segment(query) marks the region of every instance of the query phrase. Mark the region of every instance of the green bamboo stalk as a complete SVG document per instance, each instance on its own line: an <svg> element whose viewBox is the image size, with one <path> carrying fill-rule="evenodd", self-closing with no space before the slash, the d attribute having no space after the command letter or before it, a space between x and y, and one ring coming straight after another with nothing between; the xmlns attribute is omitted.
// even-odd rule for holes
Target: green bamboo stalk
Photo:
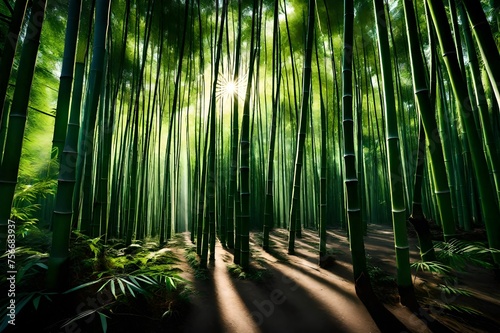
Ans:
<svg viewBox="0 0 500 333"><path fill-rule="evenodd" d="M3 80L0 80L0 128L3 121L7 121L7 117L4 116L5 104L9 81L15 56L16 48L18 41L28 2L28 0L20 0L15 2L11 19L5 42L2 51L2 57L0 63L0 76ZM1 165L2 157L3 147L0 147L0 163Z"/></svg>
<svg viewBox="0 0 500 333"><path fill-rule="evenodd" d="M99 204L99 209L95 209L95 213L99 215L94 220L100 220L100 226L101 234L105 234L106 243L110 235L108 235L108 226L116 223L115 219L108 225L109 195L109 190L111 175L111 157L114 122L114 110L111 99L111 87L108 79L108 81L106 91L105 105L102 112L103 120L103 128L102 151L100 162L101 174L99 181L99 196L98 200ZM107 78L112 74L108 73Z"/></svg>
<svg viewBox="0 0 500 333"><path fill-rule="evenodd" d="M220 26L218 27L219 31L217 42L214 67L213 66L214 73L212 82L209 112L209 147L208 154L207 177L207 186L205 194L207 198L208 220L210 235L209 244L210 242L210 258L212 261L215 257L215 216L216 204L215 199L216 193L216 94L220 60L221 59L223 36L227 8L228 4L227 0L224 0L223 2ZM204 241L202 247L202 252L200 266L206 268L207 264L208 247L209 243ZM203 229L205 234L206 225Z"/></svg>
<svg viewBox="0 0 500 333"><path fill-rule="evenodd" d="M402 179L405 198L406 209L408 210L411 201L410 196L410 192L408 189L408 185L411 172L409 167L407 166L407 162L410 158L408 147L411 145L407 137L408 130L407 129L407 123L405 120L405 114L408 112L403 112L404 108L403 102L404 98L402 88L401 86L400 71L396 70L394 76L395 80L394 84L395 88L396 98L395 105L396 113L399 118L397 119L398 125L398 135L400 139L400 157L402 168ZM394 61L394 68L400 68L400 63L398 55L397 46L394 36L391 17L390 15L386 15L386 20L388 24L388 28ZM388 14L389 12L389 6L387 2L384 2L384 6Z"/></svg>
<svg viewBox="0 0 500 333"><path fill-rule="evenodd" d="M204 248L204 244L207 244L208 240L208 227L205 226L208 225L208 221L205 216L205 202L206 194L207 163L204 161L207 161L208 148L209 138L209 130L210 122L208 121L206 125L204 142L203 157L203 163L201 169L201 183L199 196L198 211L197 244L197 254L201 256L203 255ZM207 247L208 250L208 244Z"/></svg>
<svg viewBox="0 0 500 333"><path fill-rule="evenodd" d="M368 277L363 236L362 213L359 205L358 182L356 171L356 160L354 140L354 128L353 109L352 84L353 38L354 13L353 0L344 0L344 38L342 62L342 92L343 90L342 103L343 146L344 164L345 164L344 181L346 191L348 223L350 247L352 256L354 280L359 282L363 276Z"/></svg>
<svg viewBox="0 0 500 333"><path fill-rule="evenodd" d="M64 289L67 285L70 229L71 231L72 202L75 172L74 164L77 158L77 150L81 95L83 86L84 66L80 61L75 65L78 34L82 5L82 0L74 0L69 3L68 16L68 22L65 47L65 62L72 62L63 67L61 77L66 77L66 81L73 86L73 75L75 75L75 87L73 95L74 102L70 103L71 96L65 96L73 90L60 90L60 98L66 100L61 103L61 107L71 109L71 117L68 126L68 130L65 134L65 142L64 149L59 156L60 164L58 187L52 221L53 234L47 281L47 288L52 289ZM74 20L70 25L69 20Z"/></svg>
<svg viewBox="0 0 500 333"><path fill-rule="evenodd" d="M240 219L241 219L240 236L240 264L244 270L248 270L250 253L249 244L249 226L251 218L250 185L250 156L251 152L250 147L250 103L256 55L255 44L255 38L257 27L257 17L258 1L254 0L252 16L252 31L250 45L250 55L247 80L248 80L245 96L242 119L241 130L240 147L239 151L240 155L240 183L239 190L241 210Z"/></svg>
<svg viewBox="0 0 500 333"><path fill-rule="evenodd" d="M309 101L311 93L311 80L312 72L311 65L315 23L315 0L309 0L306 45L303 69L303 77L302 96L300 110L300 117L297 135L297 142L295 158L295 164L293 180L292 201L290 211L289 230L288 253L294 255L294 245L296 233L298 228L297 223L298 212L300 201L300 187L302 166L304 162L303 158L306 135L309 107Z"/></svg>
<svg viewBox="0 0 500 333"><path fill-rule="evenodd" d="M487 72L490 79L491 85L496 97L497 103L500 103L500 90L499 86L500 78L500 55L497 48L491 47L496 44L488 21L484 12L480 0L468 0L462 2L467 12L472 28L474 36L476 40Z"/></svg>
<svg viewBox="0 0 500 333"><path fill-rule="evenodd" d="M0 119L0 166L2 160L3 152L5 147L5 143L7 134L9 119L10 112L11 102L10 100L6 100L4 104L4 111L2 115L3 120Z"/></svg>
<svg viewBox="0 0 500 333"><path fill-rule="evenodd" d="M91 232L90 227L92 212L94 179L92 172L94 161L94 147L95 131L98 107L102 85L104 66L106 41L108 29L108 24L110 8L110 0L105 0L96 4L96 19L94 33L93 51L88 82L88 88L84 119L81 131L81 137L80 141L83 146L81 152L83 154L85 163L80 166L85 168L85 172L83 180L83 202L81 228L82 232L87 233Z"/></svg>
<svg viewBox="0 0 500 333"><path fill-rule="evenodd" d="M276 137L277 117L281 83L281 67L279 41L280 37L279 30L279 23L278 19L279 15L279 0L275 0L274 7L273 32L273 43L272 66L273 73L272 78L272 115L269 144L269 150L267 164L267 179L266 188L265 211L263 237L263 249L267 251L269 248L269 233L273 226L273 197L274 175L274 154Z"/></svg>
<svg viewBox="0 0 500 333"><path fill-rule="evenodd" d="M52 157L58 156L59 163L60 162L64 145L68 123L70 102L73 85L73 79L75 63L76 51L80 20L80 16L82 4L82 0L70 0L68 10L68 15L64 45L64 50L61 74L59 84L55 123L53 136Z"/></svg>
<svg viewBox="0 0 500 333"><path fill-rule="evenodd" d="M238 98L234 98L232 107L231 140L231 155L230 168L229 191L229 206L227 226L227 244L229 248L235 248L235 264L239 259L239 242L235 242L235 230L237 228L237 220L239 220L236 214L237 209L236 208L237 176L238 154L239 130L239 102ZM240 73L241 51L241 44L242 34L241 30L242 24L242 15L241 0L239 0L238 3L237 33L235 45L235 56L234 65L233 82L238 82ZM240 235L236 233L238 240Z"/></svg>
<svg viewBox="0 0 500 333"><path fill-rule="evenodd" d="M7 238L7 227L10 216L17 180L27 118L30 93L37 59L40 37L45 16L46 0L38 0L33 3L28 27L24 41L21 56L19 63L18 72L9 119L9 125L2 162L0 169L0 251L4 252Z"/></svg>
<svg viewBox="0 0 500 333"><path fill-rule="evenodd" d="M389 171L390 175L389 179L390 189L394 238L396 253L397 281L400 297L401 304L408 306L413 306L416 302L412 284L411 273L409 258L409 249L406 224L406 208L404 197L402 165L400 159L398 127L395 103L393 91L393 85L391 67L391 60L385 15L384 5L382 0L373 0L376 19L379 51L384 97L384 108Z"/></svg>
<svg viewBox="0 0 500 333"><path fill-rule="evenodd" d="M412 72L413 87L417 106L420 113L421 119L425 132L425 136L430 154L430 160L433 171L435 186L435 192L437 196L438 210L440 214L440 220L442 224L444 238L447 242L456 236L455 226L452 209L451 194L448 184L441 139L438 133L434 105L431 101L430 97L430 93L426 83L424 62L419 47L419 43L417 33L417 26L412 0L406 0L403 2L407 29L408 43L408 48L411 50L410 57ZM427 223L419 219L419 213L414 220L420 226L415 228L418 232L421 225ZM422 253L426 253L432 251L432 247L421 249ZM424 243L429 246L433 243L427 239ZM431 235L427 234L427 238Z"/></svg>
<svg viewBox="0 0 500 333"><path fill-rule="evenodd" d="M419 136L417 158L417 165L414 178L414 192L412 204L412 213L409 219L409 221L414 227L417 233L420 250L420 254L422 261L435 261L436 259L432 237L428 223L424 216L423 209L422 187L423 183L425 162L426 162L425 155L425 144L426 142L425 133L422 120L419 120Z"/></svg>
<svg viewBox="0 0 500 333"><path fill-rule="evenodd" d="M462 29L464 33L467 49L469 61L470 75L475 94L475 106L479 112L479 116L481 123L485 153L494 181L497 194L497 199L500 200L500 158L495 147L495 138L492 125L492 120L489 114L485 93L481 80L481 74L478 59L472 38L464 7L462 2L458 2L458 7L462 21Z"/></svg>
<svg viewBox="0 0 500 333"><path fill-rule="evenodd" d="M320 205L319 214L319 236L320 240L319 245L319 263L321 267L326 260L326 240L327 236L326 231L327 218L326 214L327 204L327 161L328 157L327 140L327 119L326 108L323 93L323 89L321 77L320 66L318 51L318 37L315 40L315 51L318 74L318 78L320 99L321 134L321 149L320 172L320 192L319 207Z"/></svg>
<svg viewBox="0 0 500 333"><path fill-rule="evenodd" d="M475 175L477 180L483 216L487 231L487 236L490 248L500 249L500 225L497 220L500 215L500 211L495 197L490 194L495 192L489 178L486 159L483 152L479 149L473 147L480 147L481 145L471 112L470 100L462 98L468 95L466 83L461 75L457 57L454 51L453 41L447 20L444 6L441 2L433 0L427 0L434 24L435 25L438 38L455 97L460 106L460 116L466 129L468 143L471 148L471 156ZM500 264L500 254L494 254L493 257L496 264Z"/></svg>

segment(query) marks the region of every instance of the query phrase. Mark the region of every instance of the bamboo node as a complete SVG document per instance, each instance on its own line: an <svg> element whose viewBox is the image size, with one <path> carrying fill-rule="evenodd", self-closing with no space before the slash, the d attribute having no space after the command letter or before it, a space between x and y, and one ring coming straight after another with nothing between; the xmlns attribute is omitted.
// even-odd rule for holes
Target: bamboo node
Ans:
<svg viewBox="0 0 500 333"><path fill-rule="evenodd" d="M457 53L453 50L451 51L443 52L442 56L445 57L452 55L454 55Z"/></svg>
<svg viewBox="0 0 500 333"><path fill-rule="evenodd" d="M472 29L476 29L476 27L487 24L490 25L486 22L488 21L482 21L476 24L472 25Z"/></svg>
<svg viewBox="0 0 500 333"><path fill-rule="evenodd" d="M415 94L417 95L421 93L423 93L428 94L429 90L427 88L423 88L421 89L417 89L415 90Z"/></svg>

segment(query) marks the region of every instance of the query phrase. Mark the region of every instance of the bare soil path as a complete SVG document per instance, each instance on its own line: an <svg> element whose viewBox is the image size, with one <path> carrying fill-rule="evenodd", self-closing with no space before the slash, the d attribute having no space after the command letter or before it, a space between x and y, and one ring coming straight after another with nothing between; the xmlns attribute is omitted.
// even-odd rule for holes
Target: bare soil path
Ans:
<svg viewBox="0 0 500 333"><path fill-rule="evenodd" d="M286 253L286 245L287 235L285 230L277 229L272 232L272 250L268 253L259 248L257 236L252 235L252 260L254 268L261 275L259 279L240 279L230 274L228 267L233 261L233 256L230 250L224 248L218 243L215 250L215 260L210 262L206 279L195 278L192 270L185 262L181 264L184 271L183 277L192 282L191 308L184 324L178 329L183 332L278 332L296 333L333 332L378 332L382 331L407 332L455 331L460 332L488 332L490 329L477 330L441 313L423 316L430 322L444 321L446 326L428 326L406 308L397 304L397 291L388 292L386 301L394 303L386 305L393 322L399 324L392 328L390 323L382 324L375 321L356 295L352 278L351 258L347 241L341 231L328 231L328 247L336 259L332 268L322 269L317 265L318 255L316 247L317 237L314 231L303 230L303 237L296 241L296 255L291 256ZM390 229L376 226L370 229L366 238L366 248L371 262L389 273L395 273L393 244ZM485 314L494 313L500 314L500 295L497 284L491 287L490 280L483 284L491 289L477 298L487 303L482 305ZM417 248L413 246L412 259L418 260ZM495 322L489 318L491 332L495 332ZM189 234L185 234L185 244L190 244ZM444 327L445 330L428 329L430 327Z"/></svg>

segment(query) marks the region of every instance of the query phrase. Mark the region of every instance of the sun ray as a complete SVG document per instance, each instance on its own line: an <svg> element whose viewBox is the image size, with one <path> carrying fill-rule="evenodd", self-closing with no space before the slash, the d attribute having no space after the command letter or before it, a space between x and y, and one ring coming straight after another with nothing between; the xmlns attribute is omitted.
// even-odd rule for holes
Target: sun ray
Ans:
<svg viewBox="0 0 500 333"><path fill-rule="evenodd" d="M217 96L216 94L217 99L231 99L235 97L240 98L244 97L244 90L246 83L246 75L243 75L236 80L233 80L232 78L225 75L220 75L217 84Z"/></svg>

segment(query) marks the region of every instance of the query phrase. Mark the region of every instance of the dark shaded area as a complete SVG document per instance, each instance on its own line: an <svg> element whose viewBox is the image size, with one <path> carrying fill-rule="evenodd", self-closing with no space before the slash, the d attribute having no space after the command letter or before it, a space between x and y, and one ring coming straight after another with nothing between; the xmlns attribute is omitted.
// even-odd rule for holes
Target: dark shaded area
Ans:
<svg viewBox="0 0 500 333"><path fill-rule="evenodd" d="M216 291L213 274L213 267L215 264L215 260L210 260L206 271L208 278L204 280L196 279L193 283L192 287L195 292L194 297L190 297L191 303L191 307L184 314L184 320L182 324L177 327L177 329L170 332L203 332L212 333L224 332L220 316L221 312L216 301Z"/></svg>
<svg viewBox="0 0 500 333"><path fill-rule="evenodd" d="M372 288L369 277L362 273L361 276L356 280L355 285L356 294L365 306L368 311L380 330L383 332L392 332L396 333L409 331L407 327L402 323L388 310L384 306L377 298Z"/></svg>
<svg viewBox="0 0 500 333"><path fill-rule="evenodd" d="M295 279L288 276L278 268L263 260L258 264L264 268L265 276L259 279L249 280L243 280L232 277L231 283L259 330L263 332L285 332L289 333L298 332L330 332L334 326L337 332L346 332L350 331L341 317L333 317L324 304L317 301L309 294L307 289L301 288ZM194 288L202 293L194 296L194 302L202 304L200 308L193 307L189 316L186 332L225 332L224 327L220 326L220 309L216 306L217 298L214 293L215 287L212 282L207 282L206 288L196 280ZM193 322L205 323L204 318L217 318L218 326L210 324L199 330L194 330ZM276 254L281 263L299 271L304 274L308 272L283 260L283 256ZM256 266L255 261L250 267L248 275L256 276L251 273L263 269ZM327 281L318 281L328 288L336 287ZM338 291L343 293L341 297L352 296L338 287ZM214 279L213 272L213 266L210 270L210 280ZM224 256L231 252L215 254L217 256ZM217 260L217 264L225 264L223 260ZM204 299L211 299L210 303L202 301ZM232 257L228 257L228 262L232 262ZM312 279L319 277L311 275ZM212 313L211 317L206 315ZM246 330L242 327L242 331Z"/></svg>
<svg viewBox="0 0 500 333"><path fill-rule="evenodd" d="M432 239L432 235L430 230L429 223L424 217L414 217L413 215L409 217L409 221L414 228L419 242L421 256L423 261L435 261L436 259L433 242Z"/></svg>
<svg viewBox="0 0 500 333"><path fill-rule="evenodd" d="M50 295L51 302L42 296L36 311L32 304L27 304L17 317L15 327L10 324L4 332L48 332L52 333L69 332L102 332L102 326L99 311L107 316L108 332L177 332L186 320L186 315L192 306L185 298L176 293L150 298L138 294L134 297L128 297L122 300L115 300L110 291L105 289L97 292L98 287L91 286L83 290L68 294L62 294ZM103 309L108 306L112 306L112 312ZM169 314L162 316L167 309L171 310Z"/></svg>

